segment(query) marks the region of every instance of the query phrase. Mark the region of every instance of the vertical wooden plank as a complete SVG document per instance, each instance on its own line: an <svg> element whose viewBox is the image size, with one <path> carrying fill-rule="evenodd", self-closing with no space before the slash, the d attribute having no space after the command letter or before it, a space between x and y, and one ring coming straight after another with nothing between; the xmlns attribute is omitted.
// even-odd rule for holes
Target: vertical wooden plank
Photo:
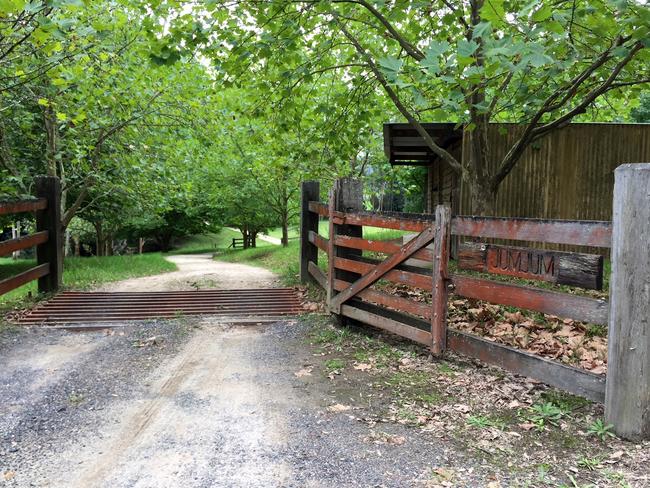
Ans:
<svg viewBox="0 0 650 488"><path fill-rule="evenodd" d="M336 198L334 203L336 211L347 213L358 212L363 211L363 187L361 181L351 178L343 178L335 181ZM334 224L335 235L344 235L361 238L362 236L362 226L358 225L342 224L344 225ZM335 256L350 259L354 259L362 255L362 250L335 246L334 249ZM336 270L334 278L352 282L356 281L361 275L343 270Z"/></svg>
<svg viewBox="0 0 650 488"><path fill-rule="evenodd" d="M615 432L622 437L635 440L650 439L650 253L647 246L650 241L650 163L626 164L618 167L615 172L613 212L613 229L611 254L612 272L610 280L610 308L608 338L608 365L605 407L606 422L613 424Z"/></svg>
<svg viewBox="0 0 650 488"><path fill-rule="evenodd" d="M44 293L57 291L62 284L63 264L63 240L61 222L61 211L60 204L61 190L59 178L49 177L37 177L35 186L37 197L47 199L47 207L43 210L39 210L36 214L36 223L37 231L48 231L48 241L37 247L37 261L39 265L49 263L49 273L45 276L38 279L38 291Z"/></svg>
<svg viewBox="0 0 650 488"><path fill-rule="evenodd" d="M337 188L336 184L330 189L328 197L329 222L329 232L328 249L327 253L328 257L327 293L327 305L330 311L331 301L335 293L335 270L335 252L336 248L335 243L336 227L333 216L336 209L337 193Z"/></svg>
<svg viewBox="0 0 650 488"><path fill-rule="evenodd" d="M432 340L431 349L433 355L441 355L444 351L446 347L447 284L447 271L449 255L450 234L451 212L449 207L438 205L435 210L435 234L433 248L433 274L432 308L431 329Z"/></svg>
<svg viewBox="0 0 650 488"><path fill-rule="evenodd" d="M319 216L309 211L309 201L319 201L320 197L320 186L318 181L303 181L301 191L300 240L301 244L300 249L300 278L302 283L305 284L309 281L315 281L309 272L309 261L318 264L318 248L309 241L309 232L312 231L318 233Z"/></svg>

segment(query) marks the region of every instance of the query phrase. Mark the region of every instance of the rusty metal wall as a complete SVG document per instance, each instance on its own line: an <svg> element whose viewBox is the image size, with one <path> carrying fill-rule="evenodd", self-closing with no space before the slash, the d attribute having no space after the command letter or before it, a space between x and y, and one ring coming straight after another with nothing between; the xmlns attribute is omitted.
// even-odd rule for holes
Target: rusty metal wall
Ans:
<svg viewBox="0 0 650 488"><path fill-rule="evenodd" d="M591 123L587 124L573 124L552 133L527 149L517 165L501 185L497 198L496 215L506 217L594 220L612 220L612 203L615 168L624 163L650 161L650 124L629 124ZM495 167L516 140L522 128L514 124L492 124L489 129L489 141L493 152L491 159ZM471 215L470 192L466 185L461 182L459 214ZM577 251L586 249L562 245L563 250ZM467 153L464 141L463 155Z"/></svg>

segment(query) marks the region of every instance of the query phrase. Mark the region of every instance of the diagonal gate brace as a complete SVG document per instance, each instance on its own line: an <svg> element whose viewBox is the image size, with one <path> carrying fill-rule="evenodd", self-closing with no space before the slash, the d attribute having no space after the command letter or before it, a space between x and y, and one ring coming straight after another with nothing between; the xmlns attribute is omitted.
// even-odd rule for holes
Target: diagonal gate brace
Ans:
<svg viewBox="0 0 650 488"><path fill-rule="evenodd" d="M436 230L435 222L423 231L416 237L400 248L400 250L386 259L338 294L331 298L329 306L331 313L340 314L342 304L353 297L361 291L370 286L380 279L387 273L400 264L411 257L416 252L429 244L435 238Z"/></svg>

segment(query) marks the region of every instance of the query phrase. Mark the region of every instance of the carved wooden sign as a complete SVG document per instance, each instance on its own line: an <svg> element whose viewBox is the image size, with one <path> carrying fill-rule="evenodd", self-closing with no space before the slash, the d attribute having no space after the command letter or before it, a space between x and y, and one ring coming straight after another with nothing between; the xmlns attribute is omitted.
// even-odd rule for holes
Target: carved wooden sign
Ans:
<svg viewBox="0 0 650 488"><path fill-rule="evenodd" d="M598 255L552 251L538 249L496 245L481 243L466 242L461 244L458 255L458 268L503 275L526 279L537 280L578 287L601 290L603 278L603 257Z"/></svg>

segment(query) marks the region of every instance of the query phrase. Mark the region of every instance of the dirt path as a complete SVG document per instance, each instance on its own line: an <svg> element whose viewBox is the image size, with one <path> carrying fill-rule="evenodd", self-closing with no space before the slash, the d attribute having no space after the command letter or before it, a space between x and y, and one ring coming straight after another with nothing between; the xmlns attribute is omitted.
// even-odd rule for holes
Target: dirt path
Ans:
<svg viewBox="0 0 650 488"><path fill-rule="evenodd" d="M212 288L222 289L263 288L279 286L278 277L269 271L259 268L237 263L230 263L214 261L211 254L171 255L167 259L177 265L177 271L147 277L137 278L107 284L100 288L100 291L151 291L186 290Z"/></svg>
<svg viewBox="0 0 650 488"><path fill-rule="evenodd" d="M506 415L514 394L520 405L532 404L541 387L487 369L482 370L463 362L436 364L427 359L428 351L408 343L393 345L388 341L331 327L326 317L310 316L263 325L233 326L209 317L127 324L114 331L74 333L44 328L5 330L0 332L0 485L15 487L145 488L178 487L459 487L558 486L579 474L596 486L621 486L592 470L571 471L585 455L614 459L604 468L619 476L613 469L622 461L637 481L624 486L646 486L647 449L612 442L597 453L572 441L576 431L565 425L542 435L517 428L517 418L503 431L492 426L471 427L468 415L485 418L500 407ZM220 286L257 286L276 282L273 274L247 266L217 263L204 256L176 256L179 272L113 284L113 290L182 289L204 279L203 269Z"/></svg>

